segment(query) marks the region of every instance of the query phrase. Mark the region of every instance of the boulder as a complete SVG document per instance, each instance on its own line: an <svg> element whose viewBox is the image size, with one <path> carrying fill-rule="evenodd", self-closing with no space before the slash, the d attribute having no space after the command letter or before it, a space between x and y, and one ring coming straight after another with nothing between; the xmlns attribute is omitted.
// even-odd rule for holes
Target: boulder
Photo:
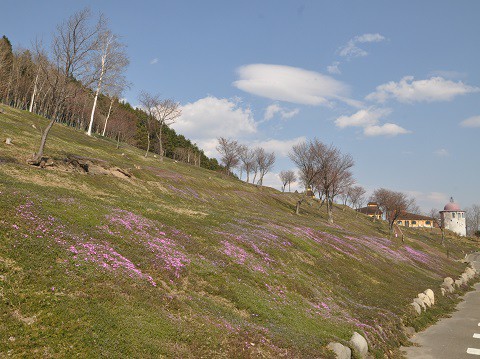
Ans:
<svg viewBox="0 0 480 359"><path fill-rule="evenodd" d="M426 310L426 306L424 302L419 298L414 298L413 301L414 302L418 304L425 312Z"/></svg>
<svg viewBox="0 0 480 359"><path fill-rule="evenodd" d="M468 267L467 267L465 271L465 274L470 278L468 279L472 279L475 275L475 271L472 268Z"/></svg>
<svg viewBox="0 0 480 359"><path fill-rule="evenodd" d="M446 291L447 290L443 287L440 288L442 296L445 296Z"/></svg>
<svg viewBox="0 0 480 359"><path fill-rule="evenodd" d="M355 331L350 340L350 344L353 350L360 359L366 358L366 357L368 353L368 344L366 340L363 336L356 332Z"/></svg>
<svg viewBox="0 0 480 359"><path fill-rule="evenodd" d="M416 313L420 315L422 311L422 310L419 304L415 302L412 302L411 304L416 312Z"/></svg>
<svg viewBox="0 0 480 359"><path fill-rule="evenodd" d="M435 298L433 290L429 289L426 289L424 292L428 297L429 298L432 305L436 304L435 303Z"/></svg>
<svg viewBox="0 0 480 359"><path fill-rule="evenodd" d="M470 279L469 275L466 273L462 273L461 278L463 278L463 281L466 285Z"/></svg>
<svg viewBox="0 0 480 359"><path fill-rule="evenodd" d="M457 288L461 287L464 283L463 284L463 280L459 279L460 280L455 280L455 285Z"/></svg>
<svg viewBox="0 0 480 359"><path fill-rule="evenodd" d="M340 343L336 342L332 342L327 345L327 348L335 353L337 359L351 359L351 350L349 347L345 346Z"/></svg>
<svg viewBox="0 0 480 359"><path fill-rule="evenodd" d="M444 283L443 282L442 287L445 288L449 293L453 293L455 291L455 287L454 289L453 285L448 284L448 285Z"/></svg>
<svg viewBox="0 0 480 359"><path fill-rule="evenodd" d="M420 293L416 296L424 302L426 306L431 307L431 305L432 305L430 300L428 296L427 295L423 293Z"/></svg>
<svg viewBox="0 0 480 359"><path fill-rule="evenodd" d="M12 145L12 139L10 138L6 138L5 143L8 145Z"/></svg>
<svg viewBox="0 0 480 359"><path fill-rule="evenodd" d="M404 326L403 331L407 337L412 337L416 332L414 328L412 327L405 327Z"/></svg>
<svg viewBox="0 0 480 359"><path fill-rule="evenodd" d="M450 277L446 277L443 282L447 287L449 285L453 286L454 282L454 280Z"/></svg>

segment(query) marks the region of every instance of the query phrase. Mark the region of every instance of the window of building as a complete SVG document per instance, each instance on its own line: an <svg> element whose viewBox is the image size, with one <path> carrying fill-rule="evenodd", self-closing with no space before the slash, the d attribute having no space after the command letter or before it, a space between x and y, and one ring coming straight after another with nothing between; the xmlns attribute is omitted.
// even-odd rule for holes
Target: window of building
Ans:
<svg viewBox="0 0 480 359"><path fill-rule="evenodd" d="M425 225L430 225L432 223L429 221L424 222L427 224Z"/></svg>
<svg viewBox="0 0 480 359"><path fill-rule="evenodd" d="M412 221L412 225L416 224L417 222L416 221Z"/></svg>
<svg viewBox="0 0 480 359"><path fill-rule="evenodd" d="M455 218L455 214L457 213L453 212L452 213L452 218Z"/></svg>
<svg viewBox="0 0 480 359"><path fill-rule="evenodd" d="M397 222L398 225L402 225L402 221L400 220L398 221Z"/></svg>

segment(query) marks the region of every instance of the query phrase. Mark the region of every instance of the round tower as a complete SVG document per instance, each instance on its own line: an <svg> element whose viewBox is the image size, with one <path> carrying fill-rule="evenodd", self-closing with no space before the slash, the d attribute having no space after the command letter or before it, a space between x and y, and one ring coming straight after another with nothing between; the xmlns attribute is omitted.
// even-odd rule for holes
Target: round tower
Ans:
<svg viewBox="0 0 480 359"><path fill-rule="evenodd" d="M466 236L466 226L465 211L462 210L458 204L454 202L453 197L451 197L450 202L446 204L443 211L440 211L441 219L442 226L446 229L448 229L461 236Z"/></svg>

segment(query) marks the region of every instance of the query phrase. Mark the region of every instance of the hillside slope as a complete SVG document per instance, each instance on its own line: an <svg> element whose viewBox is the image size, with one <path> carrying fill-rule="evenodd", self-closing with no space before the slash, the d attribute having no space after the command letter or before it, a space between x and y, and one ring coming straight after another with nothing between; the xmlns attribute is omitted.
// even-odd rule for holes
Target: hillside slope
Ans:
<svg viewBox="0 0 480 359"><path fill-rule="evenodd" d="M336 225L327 225L324 208L305 205L300 216L294 215L295 195L246 184L218 173L167 160L162 162L126 145L117 150L114 142L98 138L91 138L64 126L54 125L45 151L50 158L45 169L25 165L26 160L35 149L40 137L38 130L46 125L44 118L1 106L4 112L0 117L0 311L0 353L14 357L86 357L146 358L169 357L184 358L283 357L324 358L332 356L324 347L330 341L346 341L355 330L365 335L373 353L381 357L405 340L401 330L401 321L409 322L411 315L408 304L416 294L430 287L436 291L444 276L457 276L466 266L446 256L437 232L408 230L406 243L388 239L387 224L335 207ZM474 249L476 244L451 236L448 240L452 256L457 258ZM13 146L3 143L6 137L12 138Z"/></svg>

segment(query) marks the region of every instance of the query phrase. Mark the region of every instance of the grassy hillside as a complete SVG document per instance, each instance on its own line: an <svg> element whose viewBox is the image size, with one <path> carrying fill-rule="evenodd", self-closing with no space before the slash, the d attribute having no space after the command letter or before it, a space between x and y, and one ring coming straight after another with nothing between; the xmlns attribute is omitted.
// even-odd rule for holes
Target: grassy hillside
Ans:
<svg viewBox="0 0 480 359"><path fill-rule="evenodd" d="M430 287L440 296L438 289L443 276L456 276L465 268L464 264L447 257L436 232L408 230L406 243L388 239L387 224L335 207L336 225L327 225L324 208L305 205L300 216L294 215L295 195L250 185L214 172L167 160L162 162L126 145L117 150L115 143L99 138L92 138L61 125L54 125L45 150L53 165L43 169L26 165L26 160L35 150L40 137L38 129L47 126L44 119L21 111L0 107L0 186L0 356L24 357L207 358L247 358L278 357L327 358L332 356L324 347L330 341L346 341L355 330L365 335L374 354L382 356L405 339L401 331L401 321L413 322L408 304L417 293ZM451 236L448 240L452 257L459 258L479 245ZM89 164L89 173L85 173L72 159ZM3 143L8 136L13 139L13 146ZM445 306L454 299L444 297Z"/></svg>

